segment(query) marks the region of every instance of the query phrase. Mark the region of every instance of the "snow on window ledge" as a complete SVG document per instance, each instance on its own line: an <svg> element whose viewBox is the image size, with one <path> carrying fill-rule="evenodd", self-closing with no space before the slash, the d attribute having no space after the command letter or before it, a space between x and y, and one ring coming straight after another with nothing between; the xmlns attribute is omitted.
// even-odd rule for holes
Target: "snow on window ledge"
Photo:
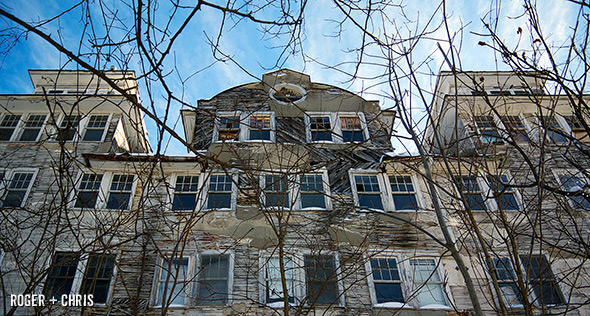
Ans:
<svg viewBox="0 0 590 316"><path fill-rule="evenodd" d="M374 304L374 307L377 308L411 308L413 307L406 304L407 303L395 302L383 302L385 303L380 303Z"/></svg>
<svg viewBox="0 0 590 316"><path fill-rule="evenodd" d="M437 310L449 310L452 308L450 307L445 305L437 304L428 304L430 305L421 306L420 309Z"/></svg>

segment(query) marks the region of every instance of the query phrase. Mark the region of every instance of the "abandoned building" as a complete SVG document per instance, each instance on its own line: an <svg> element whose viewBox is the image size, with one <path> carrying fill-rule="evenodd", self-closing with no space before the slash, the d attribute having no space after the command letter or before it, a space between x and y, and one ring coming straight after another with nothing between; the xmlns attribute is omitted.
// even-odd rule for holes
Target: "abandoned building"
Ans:
<svg viewBox="0 0 590 316"><path fill-rule="evenodd" d="M282 315L469 315L475 309L456 257L450 255L453 242L476 289L475 293L485 314L555 314L588 315L588 264L589 158L588 116L568 97L549 94L540 75L532 73L490 72L440 73L429 112L421 155L395 155L392 145L396 112L344 89L312 81L309 75L285 69L264 74L261 81L233 87L180 112L189 155L165 155L151 151L134 71L91 72L35 70L29 72L34 89L30 95L0 95L0 165L1 189L0 252L2 312L8 315ZM10 296L42 294L42 303L12 301Z"/></svg>

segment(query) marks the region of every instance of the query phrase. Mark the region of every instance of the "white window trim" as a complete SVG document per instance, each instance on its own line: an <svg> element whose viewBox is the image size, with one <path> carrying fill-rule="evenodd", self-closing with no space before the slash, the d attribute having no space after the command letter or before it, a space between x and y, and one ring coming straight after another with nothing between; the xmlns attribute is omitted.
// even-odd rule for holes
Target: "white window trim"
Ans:
<svg viewBox="0 0 590 316"><path fill-rule="evenodd" d="M295 303L292 303L293 306L300 306L303 301L308 297L307 288L308 286L306 277L305 255L331 256L334 258L336 280L338 288L338 297L337 302L333 305L340 307L345 307L345 295L342 275L339 252L333 251L325 251L317 253L307 249L292 249L285 256L291 258L294 264L294 287ZM275 249L274 251L261 251L259 257L259 285L259 295L260 301L272 308L282 308L284 302L266 303L266 286L265 282L266 264L270 257L278 257L278 253ZM318 303L316 306L327 306ZM311 304L307 301L305 305Z"/></svg>
<svg viewBox="0 0 590 316"><path fill-rule="evenodd" d="M214 170L206 173L202 173L201 181L202 185L200 184L201 189L200 191L205 193L201 194L202 205L201 209L205 210L209 210L208 205L210 177L212 175L226 175L232 178L231 200L231 204L230 208L226 208L214 209L220 211L230 211L236 209L237 201L237 197L238 193L237 186L239 180L237 172L233 170L226 172L220 170L218 171Z"/></svg>
<svg viewBox="0 0 590 316"><path fill-rule="evenodd" d="M97 171L93 172L89 170L80 170L76 179L75 188L71 194L69 208L74 209L80 210L81 208L74 207L77 199L77 194L82 178L84 174L90 174L94 173L103 175L94 209L100 210L111 211L125 211L132 210L133 203L137 185L139 180L137 175L124 172L112 171L107 171L103 172ZM133 175L134 178L130 194L129 209L125 210L111 209L106 208L107 204L113 177L115 175Z"/></svg>
<svg viewBox="0 0 590 316"><path fill-rule="evenodd" d="M39 141L42 137L42 135L45 135L45 131L50 115L47 113L43 113L32 112L28 113L23 113L19 122L11 138L11 141L16 141L20 142L33 143ZM25 128L26 121L28 120L31 115L45 115L45 119L34 141L21 141L20 138L24 132Z"/></svg>
<svg viewBox="0 0 590 316"><path fill-rule="evenodd" d="M187 275L185 281L187 285L184 290L185 294L184 305L172 304L167 308L185 308L191 306L222 306L220 305L199 305L192 299L198 294L198 286L201 257L203 255L217 255L229 257L228 268L228 277L227 281L228 285L227 300L223 306L231 305L233 300L233 293L235 254L234 250L204 250L200 251L194 250L186 250L182 253L182 257L176 256L178 258L188 258L188 264ZM154 280L151 293L152 293L151 301L154 308L162 308L163 306L158 300L160 283L159 278L165 263L165 258L161 256L157 260L158 264L155 269ZM167 253L169 259L175 258L173 253ZM170 281L175 281L171 277Z"/></svg>
<svg viewBox="0 0 590 316"><path fill-rule="evenodd" d="M65 142L80 142L82 141L86 143L97 143L104 142L108 133L111 123L113 115L112 113L93 113L81 114L83 113L73 113L70 115L80 115L80 120L75 134L72 140L69 140ZM100 141L83 141L84 136L86 132L87 125L91 116L108 116L106 124ZM68 114L62 113L56 125L58 129L61 125L63 121ZM58 141L57 135L51 140Z"/></svg>
<svg viewBox="0 0 590 316"><path fill-rule="evenodd" d="M6 115L20 115L19 121L15 127L13 132L9 140L3 141L1 142L14 142L33 143L39 141L42 137L46 135L46 130L48 123L50 115L48 113L36 112L14 113L16 112L3 112L0 116L0 123ZM26 120L32 115L45 115L45 119L35 140L33 141L20 141L20 137L24 131Z"/></svg>
<svg viewBox="0 0 590 316"><path fill-rule="evenodd" d="M22 200L20 207L24 207L31 192L35 182L37 176L39 171L38 169L30 168L16 168L14 169L4 169L4 177L2 181L0 181L0 197L1 199L0 204L3 204L5 202L3 200L7 191L7 186L12 180L14 173L33 173L30 183Z"/></svg>
<svg viewBox="0 0 590 316"><path fill-rule="evenodd" d="M361 129L364 139L361 143L365 144L370 142L370 137L366 120L363 112L338 112L336 117L337 121L334 128L335 133L338 135L339 141L340 143L351 144L359 144L356 142L350 142L344 141L342 134L342 125L340 119L342 117L359 117L361 125Z"/></svg>
<svg viewBox="0 0 590 316"><path fill-rule="evenodd" d="M384 173L374 170L360 169L349 169L349 177L355 205L356 208L361 211L365 211L386 212L394 209L391 204L394 199L383 195L391 195L391 189L386 186L390 183L384 179ZM360 204L357 190L356 189L356 182L354 176L360 175L376 176L380 190L379 196L380 195L383 207L383 210L366 208L360 206Z"/></svg>
<svg viewBox="0 0 590 316"><path fill-rule="evenodd" d="M543 257L547 260L551 272L556 281L558 281L553 263L549 254L535 252L531 253L518 254L520 266L519 268L524 273L525 283L530 292L524 297L521 298L534 302L533 305L539 307L544 306L539 303L538 297L532 288L526 268L523 264L521 256L527 256L529 255ZM560 292L561 298L564 302L567 302L567 298L564 294L568 292L563 290L562 282L555 282ZM507 307L512 309L523 308L524 304L509 304L509 302L503 302ZM507 258L511 259L507 252L500 252L491 259L498 258L500 259ZM490 287L492 287L492 274L493 272L486 268L485 270L488 278L490 281ZM496 303L499 304L498 292L492 291ZM561 306L564 304L546 304L545 307L550 307ZM512 260L509 260L514 273L516 274L516 270L513 264ZM516 284L518 280L518 275L515 275L516 279L514 281Z"/></svg>
<svg viewBox="0 0 590 316"><path fill-rule="evenodd" d="M446 272L441 261L440 255L437 253L423 252L417 253L413 251L406 253L383 250L371 249L365 256L365 270L367 274L367 279L371 301L372 305L381 308L394 308L427 309L449 310L452 309L452 298L449 284L445 284ZM404 297L405 303L388 307L387 305L381 306L377 302L376 294L370 261L373 258L392 258L396 259L398 270L402 284L401 286ZM435 306L431 305L419 306L416 297L409 299L408 298L415 295L408 294L415 294L414 281L411 267L409 261L411 259L433 259L437 266L436 270L441 280L441 285L443 292L446 306Z"/></svg>
<svg viewBox="0 0 590 316"><path fill-rule="evenodd" d="M213 137L212 142L215 143L229 142L234 143L239 142L243 140L243 134L242 129L243 131L245 125L244 120L243 113L240 111L235 111L233 112L220 112L216 113L213 119L213 127L214 125L213 133ZM238 134L238 140L219 140L219 117L237 117L239 121Z"/></svg>
<svg viewBox="0 0 590 316"><path fill-rule="evenodd" d="M390 206L389 210L393 212L405 213L425 212L426 210L424 206L424 202L423 198L422 193L419 186L418 178L416 174L402 173L397 173L393 174L387 173L383 175L389 200L388 202ZM393 197L393 192L391 189L391 184L389 178L391 176L410 176L414 190L417 203L417 210L396 210L395 203Z"/></svg>
<svg viewBox="0 0 590 316"><path fill-rule="evenodd" d="M491 190L483 177L479 174L457 175L456 178L461 178L471 177L475 178L477 185L479 186L481 198L482 198L484 202L485 208L484 210L477 210L471 209L471 211L478 213L482 213L497 210L497 205L494 198L488 194ZM462 192L460 187L454 185L458 197L462 197L460 196L467 193L472 194L471 191L467 192ZM464 201L460 201L462 206L467 210L468 207ZM460 184L463 185L463 183Z"/></svg>
<svg viewBox="0 0 590 316"><path fill-rule="evenodd" d="M329 144L334 143L338 143L342 142L341 133L338 133L336 125L340 125L339 119L337 113L331 112L307 112L304 117L305 124L306 140L309 143L316 143L320 144L325 143ZM329 117L330 121L332 141L321 140L319 141L313 141L311 135L311 117L317 117L320 116L325 116Z"/></svg>
<svg viewBox="0 0 590 316"><path fill-rule="evenodd" d="M296 203L299 198L296 194L298 193L295 186L296 180L296 175L290 174L286 175L287 179L287 188L288 200L289 204L287 207L281 206L266 206L266 194L265 190L266 186L266 175L283 175L289 171L283 170L278 171L274 170L272 171L265 171L260 173L259 186L260 184L260 202L262 207L266 209L272 210L293 209L295 208Z"/></svg>
<svg viewBox="0 0 590 316"><path fill-rule="evenodd" d="M275 112L265 111L259 111L261 112L242 113L242 118L241 122L245 122L245 124L241 124L241 135L240 139L244 142L263 143L272 143L276 141L276 121ZM249 122L251 116L270 116L270 140L256 140L258 139L252 140L250 138L250 120Z"/></svg>
<svg viewBox="0 0 590 316"><path fill-rule="evenodd" d="M534 122L537 126L533 127L533 129L538 127L537 133L537 138L540 139L542 135L545 135L548 144L559 145L567 144L574 137L572 133L571 129L569 125L563 116L553 112L553 116L549 115L543 115L542 114L543 118L550 119L552 116L556 121L560 128L563 132L565 134L566 140L565 142L554 142L549 135L549 130L542 126L541 121L541 117L537 116L534 118Z"/></svg>
<svg viewBox="0 0 590 316"><path fill-rule="evenodd" d="M321 169L299 174L295 177L298 177L295 182L293 190L296 198L294 204L293 208L295 209L307 211L314 211L316 210L321 211L332 210L331 191L330 189L328 173L326 168L321 168ZM324 196L325 208L311 207L306 208L302 208L301 191L301 181L300 177L303 175L321 175L322 179L324 192L323 191Z"/></svg>
<svg viewBox="0 0 590 316"><path fill-rule="evenodd" d="M559 179L559 175L571 175L577 178L581 178L581 180L586 181L587 184L590 184L590 180L582 171L573 169L553 169L552 171L555 178L561 190L566 191L563 187L564 184L562 183L560 177ZM567 196L563 196L563 198L567 199L567 200L569 204L572 209L576 210L580 209L574 204L574 202L571 198ZM583 211L588 211L586 210L580 210ZM572 191L567 191L570 192L574 192Z"/></svg>
<svg viewBox="0 0 590 316"><path fill-rule="evenodd" d="M117 259L120 255L116 252L111 254L102 252L104 253L84 253L80 254L80 259L77 264L75 276L70 290L70 294L79 294L82 289L82 284L86 271L86 269L90 255L95 254L100 254L113 255L115 258L113 269L109 284L109 287L105 303L98 303L94 302L94 306L105 306L110 304L114 290L114 284L117 273ZM53 263L53 258L57 252L78 252L81 250L75 250L72 248L57 247L55 251L51 253L45 265L45 270L49 271ZM43 281L40 286L42 292L44 288L48 277L48 272L43 279Z"/></svg>
<svg viewBox="0 0 590 316"><path fill-rule="evenodd" d="M485 178L478 176L477 179L481 189L483 198L486 199L486 205L490 211L495 211L499 210L499 206L497 201L493 195L493 191ZM502 210L505 212L517 212L524 209L524 201L519 189L516 187L512 187L513 192L508 192L513 194L517 204L518 210ZM510 185L515 185L515 179L512 175L509 170L505 170L495 174L491 174L488 176L498 176L498 177L503 175L507 177Z"/></svg>
<svg viewBox="0 0 590 316"><path fill-rule="evenodd" d="M202 210L206 204L202 203L205 198L203 196L205 189L203 182L203 173L188 173L186 172L182 173L178 172L171 175L170 185L168 189L168 196L170 197L169 206L169 210L176 212L190 212L193 210L173 210L172 207L174 199L175 189L176 183L179 176L198 176L198 190L196 193L196 197L195 206L194 210L197 211ZM206 192L205 195L206 198Z"/></svg>
<svg viewBox="0 0 590 316"><path fill-rule="evenodd" d="M93 113L89 113L82 117L82 118L79 125L80 129L79 131L84 131L80 133L79 134L80 138L79 141L82 141L92 143L97 143L104 142L105 139L111 124L110 125L112 118L113 114L111 113L97 113L91 112ZM107 116L107 120L105 124L101 139L98 141L87 141L83 140L85 135L87 131L89 121L91 116Z"/></svg>

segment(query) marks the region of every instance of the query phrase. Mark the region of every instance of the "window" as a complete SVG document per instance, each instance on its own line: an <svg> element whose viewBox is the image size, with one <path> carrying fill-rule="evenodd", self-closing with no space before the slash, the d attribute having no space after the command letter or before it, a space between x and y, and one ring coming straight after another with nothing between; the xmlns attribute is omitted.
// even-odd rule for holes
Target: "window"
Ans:
<svg viewBox="0 0 590 316"><path fill-rule="evenodd" d="M3 141L9 141L12 137L22 115L5 114L0 122L0 140Z"/></svg>
<svg viewBox="0 0 590 316"><path fill-rule="evenodd" d="M231 291L232 282L233 259L231 254L223 254L207 251L199 254L197 259L195 255L186 255L182 257L167 258L161 259L161 265L157 272L154 288L155 293L154 298L156 306L181 307L193 305L220 305L229 302Z"/></svg>
<svg viewBox="0 0 590 316"><path fill-rule="evenodd" d="M324 185L323 176L320 174L306 174L301 176L300 196L301 198L301 208L317 208L326 209L326 194L324 189Z"/></svg>
<svg viewBox="0 0 590 316"><path fill-rule="evenodd" d="M2 207L19 207L23 206L23 202L25 201L31 187L36 172L29 172L13 171L6 178L11 179L4 183L4 189L2 203Z"/></svg>
<svg viewBox="0 0 590 316"><path fill-rule="evenodd" d="M547 135L552 142L557 143L563 143L568 141L567 135L562 128L555 117L553 116L551 117L542 117L543 123L547 131Z"/></svg>
<svg viewBox="0 0 590 316"><path fill-rule="evenodd" d="M372 274L371 273L375 296L375 303L382 303L393 302L404 303L405 301L402 289L402 283L396 258L370 258L370 263Z"/></svg>
<svg viewBox="0 0 590 316"><path fill-rule="evenodd" d="M497 127L495 123L492 116L476 116L474 119L478 129L481 136L481 141L484 143L503 143Z"/></svg>
<svg viewBox="0 0 590 316"><path fill-rule="evenodd" d="M93 115L89 117L88 121L84 135L82 139L84 141L102 141L104 132L107 126L109 115Z"/></svg>
<svg viewBox="0 0 590 316"><path fill-rule="evenodd" d="M564 299L557 280L552 271L549 263L544 255L520 255L520 259L522 264L522 269L524 276L530 285L531 292L527 295L530 299L531 303L538 305L559 305L564 303ZM518 306L523 304L523 296L516 282L516 276L513 264L509 258L493 258L494 272L498 280L498 284L500 288L503 301L509 306Z"/></svg>
<svg viewBox="0 0 590 316"><path fill-rule="evenodd" d="M271 141L271 115L254 114L249 116L248 120L249 124L248 126L249 128L248 140L262 140Z"/></svg>
<svg viewBox="0 0 590 316"><path fill-rule="evenodd" d="M517 202L516 193L516 189L508 184L511 184L507 175L500 175L498 176L488 176L488 182L489 186L499 208L503 210L518 210L519 206Z"/></svg>
<svg viewBox="0 0 590 316"><path fill-rule="evenodd" d="M177 176L174 191L172 207L173 210L194 210L196 204L199 187L199 176Z"/></svg>
<svg viewBox="0 0 590 316"><path fill-rule="evenodd" d="M290 205L287 176L285 175L270 175L266 174L268 175L264 175L264 183L265 207L289 207Z"/></svg>
<svg viewBox="0 0 590 316"><path fill-rule="evenodd" d="M457 177L457 182L460 190L465 198L465 205L468 209L473 210L487 210L481 190L476 177L472 176Z"/></svg>
<svg viewBox="0 0 590 316"><path fill-rule="evenodd" d="M316 304L325 305L338 303L338 298L339 294L338 287L338 277L336 269L336 264L334 256L330 255L305 255L305 264L306 286L308 302L311 304Z"/></svg>
<svg viewBox="0 0 590 316"><path fill-rule="evenodd" d="M562 186L563 190L569 192L568 198L569 198L571 206L576 209L590 210L590 197L587 192L588 184L585 177L580 173L576 174L564 172L565 173L558 173L558 179Z"/></svg>
<svg viewBox="0 0 590 316"><path fill-rule="evenodd" d="M76 201L74 207L79 208L94 208L98 197L103 176L102 174L83 174L78 187Z"/></svg>
<svg viewBox="0 0 590 316"><path fill-rule="evenodd" d="M514 142L521 143L526 143L531 142L527 135L525 126L521 120L518 116L505 116L500 118L502 122L506 128L508 133L511 137Z"/></svg>
<svg viewBox="0 0 590 316"><path fill-rule="evenodd" d="M57 138L58 136L58 140L65 141L72 141L78 133L78 129L80 120L80 115L65 115L60 123Z"/></svg>
<svg viewBox="0 0 590 316"><path fill-rule="evenodd" d="M284 300L283 286L282 282L280 266L280 257L270 257L265 261L264 272L265 303L283 302ZM285 281L290 303L295 303L296 294L295 287L297 282L296 277L296 267L293 258L288 256L283 257Z"/></svg>
<svg viewBox="0 0 590 316"><path fill-rule="evenodd" d="M200 270L198 273L198 304L211 305L217 305L226 303L228 301L229 293L229 279L230 259L230 255L208 254L200 254Z"/></svg>
<svg viewBox="0 0 590 316"><path fill-rule="evenodd" d="M407 210L418 210L418 205L416 197L416 192L410 176L389 176L390 185L392 193L394 206L396 211Z"/></svg>
<svg viewBox="0 0 590 316"><path fill-rule="evenodd" d="M581 140L587 141L588 139L588 134L585 127L584 126L578 117L573 115L571 116L566 116L565 119L571 130L573 134L576 139Z"/></svg>
<svg viewBox="0 0 590 316"><path fill-rule="evenodd" d="M48 298L54 297L59 299L60 296L66 294L92 294L94 302L100 304L106 303L108 298L111 281L114 273L115 263L115 256L101 253L91 254L85 258L81 258L80 254L76 252L56 252L53 257L52 263L47 276L43 292ZM81 282L75 280L81 280Z"/></svg>
<svg viewBox="0 0 590 316"><path fill-rule="evenodd" d="M558 305L564 302L559 285L552 271L549 263L544 255L521 255L521 260L536 298L533 302L542 305Z"/></svg>
<svg viewBox="0 0 590 316"><path fill-rule="evenodd" d="M358 116L340 116L342 139L346 142L363 142L364 140L363 130L360 117Z"/></svg>
<svg viewBox="0 0 590 316"><path fill-rule="evenodd" d="M446 305L445 296L443 290L442 278L440 277L435 259L429 258L417 258L413 259L409 259L409 263L411 268L413 284L413 288L416 293L415 295L419 306L422 307L429 305Z"/></svg>
<svg viewBox="0 0 590 316"><path fill-rule="evenodd" d="M325 141L332 142L332 129L331 120L329 115L323 115L321 116L309 116L310 125L309 130L310 128L311 141Z"/></svg>
<svg viewBox="0 0 590 316"><path fill-rule="evenodd" d="M232 209L232 189L233 185L231 176L224 174L212 174L209 179L209 183L207 197L207 209Z"/></svg>
<svg viewBox="0 0 590 316"><path fill-rule="evenodd" d="M81 294L93 294L93 301L100 304L107 302L111 280L115 264L115 256L102 254L94 254L89 256L84 276L81 287Z"/></svg>
<svg viewBox="0 0 590 316"><path fill-rule="evenodd" d="M522 298L517 286L516 280L516 276L514 271L513 266L509 258L493 258L492 262L495 270L494 271L501 293L503 302L509 306L522 305Z"/></svg>
<svg viewBox="0 0 590 316"><path fill-rule="evenodd" d="M184 257L178 258L165 259L161 261L161 266L157 275L156 288L156 306L167 306L171 307L178 306L184 306L189 305L188 296L190 286L189 265L189 257Z"/></svg>
<svg viewBox="0 0 590 316"><path fill-rule="evenodd" d="M24 123L23 130L20 136L19 141L36 141L38 138L41 130L45 122L47 115L45 114L37 115L39 114L30 114Z"/></svg>
<svg viewBox="0 0 590 316"><path fill-rule="evenodd" d="M218 117L217 128L217 141L238 141L240 134L240 115L222 115Z"/></svg>
<svg viewBox="0 0 590 316"><path fill-rule="evenodd" d="M383 204L381 196L381 191L378 179L376 175L354 175L354 179L358 202L359 207L363 208L367 208L380 210L384 210Z"/></svg>
<svg viewBox="0 0 590 316"><path fill-rule="evenodd" d="M126 210L130 209L130 202L134 178L134 175L130 175L114 174L112 180L111 185L108 193L106 209L115 209Z"/></svg>

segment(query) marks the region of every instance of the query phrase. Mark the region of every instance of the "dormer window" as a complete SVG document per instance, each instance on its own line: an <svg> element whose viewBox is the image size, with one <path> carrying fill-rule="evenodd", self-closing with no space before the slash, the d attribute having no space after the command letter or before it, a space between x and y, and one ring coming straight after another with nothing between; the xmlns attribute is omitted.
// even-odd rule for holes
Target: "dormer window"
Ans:
<svg viewBox="0 0 590 316"><path fill-rule="evenodd" d="M363 130L360 117L357 115L353 116L340 116L340 120L341 126L342 137L345 142L363 142L364 140Z"/></svg>
<svg viewBox="0 0 590 316"><path fill-rule="evenodd" d="M240 132L240 115L225 115L219 117L217 126L218 130L218 141L238 141Z"/></svg>
<svg viewBox="0 0 590 316"><path fill-rule="evenodd" d="M320 116L310 116L310 125L311 141L333 141L332 134L332 126L331 121L329 115L324 115Z"/></svg>
<svg viewBox="0 0 590 316"><path fill-rule="evenodd" d="M249 131L248 136L249 136L248 140L264 140L271 141L271 115L264 114L256 114L250 116L248 122L249 120Z"/></svg>

